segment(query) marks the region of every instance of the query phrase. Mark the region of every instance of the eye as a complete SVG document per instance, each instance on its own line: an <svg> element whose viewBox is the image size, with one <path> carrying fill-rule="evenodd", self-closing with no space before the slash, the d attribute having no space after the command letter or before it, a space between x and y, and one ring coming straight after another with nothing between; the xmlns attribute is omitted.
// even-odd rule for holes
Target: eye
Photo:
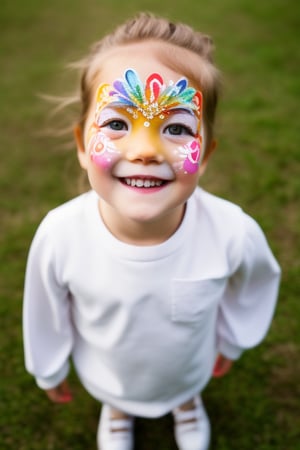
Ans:
<svg viewBox="0 0 300 450"><path fill-rule="evenodd" d="M114 131L124 131L128 130L128 127L125 121L117 119L113 119L102 124L101 127L102 128L108 128Z"/></svg>
<svg viewBox="0 0 300 450"><path fill-rule="evenodd" d="M194 136L194 133L192 129L185 125L177 123L175 123L167 126L164 130L165 133L170 135L175 136L190 135Z"/></svg>

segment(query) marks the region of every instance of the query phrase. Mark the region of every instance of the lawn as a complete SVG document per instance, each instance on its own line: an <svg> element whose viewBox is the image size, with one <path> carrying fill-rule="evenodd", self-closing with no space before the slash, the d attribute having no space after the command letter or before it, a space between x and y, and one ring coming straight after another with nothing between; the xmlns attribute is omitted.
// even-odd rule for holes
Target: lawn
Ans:
<svg viewBox="0 0 300 450"><path fill-rule="evenodd" d="M48 210L77 194L79 174L74 147L69 149L59 139L42 135L47 126L48 105L39 98L38 93L63 95L72 91L76 81L75 75L63 69L65 64L83 56L91 44L121 21L139 10L152 11L176 20L182 20L213 36L216 44L216 60L224 75L224 87L217 126L218 148L201 183L208 190L238 204L259 221L284 272L278 306L269 335L259 347L244 354L228 377L210 382L203 395L212 422L213 434L211 450L300 450L300 301L300 253L299 234L300 226L299 203L300 191L299 110L300 84L299 69L300 5L298 0L213 0L209 2L191 0L175 5L175 1L141 0L104 2L99 0L54 0L50 2L34 0L2 0L0 11L0 124L1 132L0 197L1 219L0 248L1 253L0 298L0 450L80 450L95 449L95 436L100 408L98 404L84 392L73 372L71 376L75 400L67 406L51 405L24 369L21 324L24 271L29 246L37 225ZM175 450L171 418L167 416L155 421L137 420L137 450Z"/></svg>

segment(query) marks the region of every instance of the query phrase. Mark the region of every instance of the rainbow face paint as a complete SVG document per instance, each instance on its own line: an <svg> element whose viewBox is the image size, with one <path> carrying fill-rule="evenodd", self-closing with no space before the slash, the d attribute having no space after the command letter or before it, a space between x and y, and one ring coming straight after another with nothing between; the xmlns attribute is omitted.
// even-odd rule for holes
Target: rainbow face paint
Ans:
<svg viewBox="0 0 300 450"><path fill-rule="evenodd" d="M124 78L115 81L112 86L107 84L103 84L99 87L97 95L97 109L96 113L108 104L114 102L120 103L126 106L127 111L132 114L133 118L137 118L140 112L145 118L144 126L150 126L150 122L154 117L158 116L163 120L168 111L179 106L193 110L200 122L201 119L202 99L202 93L189 86L186 79L182 78L175 83L170 81L168 86L165 85L162 77L156 73L151 74L143 85L137 73L132 68L125 71Z"/></svg>
<svg viewBox="0 0 300 450"><path fill-rule="evenodd" d="M189 87L186 78L180 78L175 84L172 80L166 85L162 77L156 73L151 74L143 85L137 73L133 69L127 69L124 74L124 78L114 81L112 85L106 84L100 85L97 91L95 121L90 128L88 136L88 148L92 160L99 168L108 169L125 151L122 142L121 134L111 138L107 136L106 123L103 119L103 113L109 109L123 110L127 117L127 121L131 123L130 127L130 134L127 139L140 127L151 128L151 133L157 133L163 144L158 146L158 151L165 153L164 144L172 136L173 141L180 140L176 134L167 136L159 131L166 124L177 125L176 118L177 111L181 111L181 115L185 114L194 117L194 129L190 140L182 145L173 146L171 158L169 153L167 158L175 171L190 174L196 173L201 162L201 150L202 138L200 133L201 129L202 109L202 95L200 91L196 91L193 87ZM116 119L111 119L118 121L118 113Z"/></svg>

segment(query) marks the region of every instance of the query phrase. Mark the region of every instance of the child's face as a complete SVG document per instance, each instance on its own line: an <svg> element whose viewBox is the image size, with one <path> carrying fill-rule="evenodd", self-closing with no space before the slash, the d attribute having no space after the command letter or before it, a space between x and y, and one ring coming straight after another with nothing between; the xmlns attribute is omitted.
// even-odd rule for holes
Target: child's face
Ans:
<svg viewBox="0 0 300 450"><path fill-rule="evenodd" d="M204 169L201 162L203 156L202 95L183 81L182 74L173 71L159 62L150 47L146 50L144 46L129 46L120 54L109 57L99 78L99 87L97 91L87 119L83 139L83 147L79 153L81 165L87 170L91 186L106 203L121 217L146 222L162 219L172 211L182 209L187 199L193 192ZM171 87L178 83L177 90L170 92ZM147 58L143 58L147 50Z"/></svg>

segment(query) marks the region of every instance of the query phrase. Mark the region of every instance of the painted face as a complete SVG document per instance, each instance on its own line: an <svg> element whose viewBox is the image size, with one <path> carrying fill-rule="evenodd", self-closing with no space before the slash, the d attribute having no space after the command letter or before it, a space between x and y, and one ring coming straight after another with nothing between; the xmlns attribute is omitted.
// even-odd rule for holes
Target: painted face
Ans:
<svg viewBox="0 0 300 450"><path fill-rule="evenodd" d="M98 88L95 121L90 127L88 133L88 150L93 163L101 169L109 169L124 155L130 144L129 140L140 134L142 139L151 140L156 147L157 155L168 161L175 173L193 174L197 172L202 158L202 137L201 133L202 103L202 93L189 86L185 78L181 78L175 83L171 81L166 85L162 77L156 73L151 74L143 85L136 72L132 68L125 71L124 78L114 81L113 85L103 84Z"/></svg>

